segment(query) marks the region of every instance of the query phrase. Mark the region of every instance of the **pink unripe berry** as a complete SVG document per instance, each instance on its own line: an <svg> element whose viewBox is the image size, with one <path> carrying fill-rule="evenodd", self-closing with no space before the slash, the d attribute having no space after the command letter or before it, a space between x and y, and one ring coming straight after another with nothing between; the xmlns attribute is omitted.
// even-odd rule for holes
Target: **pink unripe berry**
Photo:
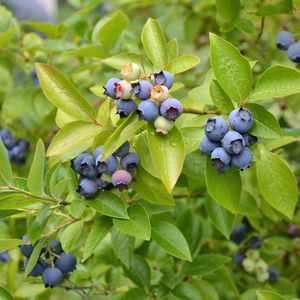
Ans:
<svg viewBox="0 0 300 300"><path fill-rule="evenodd" d="M128 189L128 185L131 183L132 179L132 177L129 172L128 172L124 170L117 170L112 176L112 182L116 189L117 187L121 193L124 189Z"/></svg>

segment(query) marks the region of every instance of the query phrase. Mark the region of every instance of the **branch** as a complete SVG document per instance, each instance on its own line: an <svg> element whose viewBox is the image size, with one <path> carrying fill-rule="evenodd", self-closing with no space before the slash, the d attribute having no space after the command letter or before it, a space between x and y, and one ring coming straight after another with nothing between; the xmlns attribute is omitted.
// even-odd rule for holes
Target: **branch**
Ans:
<svg viewBox="0 0 300 300"><path fill-rule="evenodd" d="M210 111L208 110L204 111L191 108L184 108L183 111L183 113L188 113L195 114L204 115L211 114L220 115L220 111L219 110L217 111Z"/></svg>
<svg viewBox="0 0 300 300"><path fill-rule="evenodd" d="M262 17L261 26L261 28L258 36L255 42L255 45L258 43L263 33L264 27L264 25L265 17Z"/></svg>

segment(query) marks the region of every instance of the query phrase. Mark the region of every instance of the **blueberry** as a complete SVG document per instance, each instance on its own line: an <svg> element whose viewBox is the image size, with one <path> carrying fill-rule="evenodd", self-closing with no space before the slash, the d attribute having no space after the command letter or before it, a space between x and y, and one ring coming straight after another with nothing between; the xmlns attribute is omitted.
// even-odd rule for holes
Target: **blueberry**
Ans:
<svg viewBox="0 0 300 300"><path fill-rule="evenodd" d="M162 86L160 83L155 86L150 88L151 94L151 98L158 102L162 102L168 99L169 95L169 91L167 87L166 86Z"/></svg>
<svg viewBox="0 0 300 300"><path fill-rule="evenodd" d="M290 59L291 60L296 63L300 63L300 43L295 43L293 44L289 47L287 52L288 56Z"/></svg>
<svg viewBox="0 0 300 300"><path fill-rule="evenodd" d="M277 281L279 277L279 273L277 269L275 268L270 268L268 269L269 277L269 281L272 283Z"/></svg>
<svg viewBox="0 0 300 300"><path fill-rule="evenodd" d="M202 139L199 150L201 151L202 155L204 154L210 157L211 157L211 153L217 148L220 147L222 147L222 144L219 142L214 142L212 141L207 137L206 136Z"/></svg>
<svg viewBox="0 0 300 300"><path fill-rule="evenodd" d="M245 271L250 272L254 271L255 267L255 262L253 260L246 258L242 261L243 268L244 266Z"/></svg>
<svg viewBox="0 0 300 300"><path fill-rule="evenodd" d="M139 66L137 64L133 63L129 63L128 65L123 65L122 68L122 72L121 70L120 74L123 75L126 80L130 81L134 81L138 79L140 75L141 71Z"/></svg>
<svg viewBox="0 0 300 300"><path fill-rule="evenodd" d="M151 83L146 80L143 80L136 83L132 83L131 86L132 88L130 92L135 95L136 98L140 100L146 100L150 98L151 97L151 93L150 88L152 87Z"/></svg>
<svg viewBox="0 0 300 300"><path fill-rule="evenodd" d="M5 263L10 259L10 256L8 251L7 250L1 253L0 254L0 262Z"/></svg>
<svg viewBox="0 0 300 300"><path fill-rule="evenodd" d="M98 186L95 180L91 178L84 178L79 184L77 191L80 195L84 196L87 198L92 198L96 196L98 192Z"/></svg>
<svg viewBox="0 0 300 300"><path fill-rule="evenodd" d="M35 247L30 244L23 244L19 246L20 250L20 251L25 257L29 258L32 253L32 252L34 248ZM27 235L26 235L22 237L21 236L21 240L28 243L29 242L30 242L28 238L27 239Z"/></svg>
<svg viewBox="0 0 300 300"><path fill-rule="evenodd" d="M130 99L132 96L131 87L131 83L129 81L123 80L118 83L115 83L115 86L114 91L116 95L117 98L128 99Z"/></svg>
<svg viewBox="0 0 300 300"><path fill-rule="evenodd" d="M242 243L246 238L247 240L247 234L245 228L245 227L242 223L239 227L237 226L239 225L235 224L232 230L231 235L231 239L234 243L238 244Z"/></svg>
<svg viewBox="0 0 300 300"><path fill-rule="evenodd" d="M111 155L108 157L103 161L101 161L101 157L98 157L96 160L96 166L100 173L107 174L107 175L112 174L118 169L119 165L118 159L113 155Z"/></svg>
<svg viewBox="0 0 300 300"><path fill-rule="evenodd" d="M113 153L114 156L121 157L125 155L129 152L130 149L130 145L128 141L127 141Z"/></svg>
<svg viewBox="0 0 300 300"><path fill-rule="evenodd" d="M39 258L36 264L30 272L28 276L36 277L41 276L45 269L49 267L48 266L46 262L43 259ZM26 258L24 262L24 265L23 270L25 270L29 261L29 258Z"/></svg>
<svg viewBox="0 0 300 300"><path fill-rule="evenodd" d="M213 162L213 166L219 169L230 163L231 157L222 147L218 147L213 151L211 155L211 159Z"/></svg>
<svg viewBox="0 0 300 300"><path fill-rule="evenodd" d="M104 181L101 179L102 175L100 172L99 175L94 178L94 179L96 182L98 186L99 187L103 189L104 190L112 190L110 189L114 188L113 184L105 180Z"/></svg>
<svg viewBox="0 0 300 300"><path fill-rule="evenodd" d="M75 270L77 261L75 256L72 252L66 253L64 252L60 254L60 258L55 260L55 267L59 269L62 273L68 273Z"/></svg>
<svg viewBox="0 0 300 300"><path fill-rule="evenodd" d="M247 258L254 260L255 260L259 259L260 255L260 254L259 250L249 249L248 249L245 254Z"/></svg>
<svg viewBox="0 0 300 300"><path fill-rule="evenodd" d="M251 113L248 109L240 107L232 111L229 115L228 121L231 128L236 131L240 133L245 133L252 129L252 128L254 124L254 119Z"/></svg>
<svg viewBox="0 0 300 300"><path fill-rule="evenodd" d="M134 172L138 169L140 162L140 158L138 154L131 152L129 152L129 153L122 157L120 161L121 167L126 171L130 172Z"/></svg>
<svg viewBox="0 0 300 300"><path fill-rule="evenodd" d="M81 174L81 167L80 165L82 161L85 157L90 156L88 153L83 153L81 154L75 158L76 159L71 160L71 166L76 173Z"/></svg>
<svg viewBox="0 0 300 300"><path fill-rule="evenodd" d="M16 164L17 166L21 166L25 164L26 160L26 155L22 148L21 148L17 145L16 144L9 152L10 158L12 162Z"/></svg>
<svg viewBox="0 0 300 300"><path fill-rule="evenodd" d="M235 131L230 131L226 133L223 139L223 146L225 150L228 154L237 154L241 152L245 147L245 143L243 138L241 134Z"/></svg>
<svg viewBox="0 0 300 300"><path fill-rule="evenodd" d="M240 170L244 170L251 167L251 163L253 158L253 155L250 149L248 148L244 148L244 150L240 153L236 155L232 155L231 158L231 165Z"/></svg>
<svg viewBox="0 0 300 300"><path fill-rule="evenodd" d="M110 97L114 99L115 99L119 98L116 96L115 89L115 84L118 84L121 80L117 78L112 78L108 80L105 86L102 87L105 89L104 94L105 95Z"/></svg>
<svg viewBox="0 0 300 300"><path fill-rule="evenodd" d="M53 240L49 242L50 246L50 250L51 252L56 254L58 255L63 252L62 246L60 241L57 240ZM49 258L50 256L48 251L47 250L47 246L46 249L47 253L46 254L46 258Z"/></svg>
<svg viewBox="0 0 300 300"><path fill-rule="evenodd" d="M35 86L39 86L40 84L37 74L36 70L34 67L31 71L30 75L32 79L32 85Z"/></svg>
<svg viewBox="0 0 300 300"><path fill-rule="evenodd" d="M82 160L82 161L80 165L81 169L81 174L85 175L84 176L92 178L93 177L97 176L99 172L98 171L95 165L95 163L91 155L87 156Z"/></svg>
<svg viewBox="0 0 300 300"><path fill-rule="evenodd" d="M28 141L24 139L19 139L21 140L18 140L17 144L20 149L25 152L28 151L29 147L30 146Z"/></svg>
<svg viewBox="0 0 300 300"><path fill-rule="evenodd" d="M231 168L231 166L232 165L228 164L220 168L215 167L214 170L218 172L216 173L220 174L218 175L223 174Z"/></svg>
<svg viewBox="0 0 300 300"><path fill-rule="evenodd" d="M256 277L259 282L264 282L269 279L269 274L266 270L266 272L264 272L260 274L256 275L258 276Z"/></svg>
<svg viewBox="0 0 300 300"><path fill-rule="evenodd" d="M183 107L181 103L181 102L174 98L169 98L162 103L160 107L160 112L162 116L169 120L174 120L178 118L182 113L183 111Z"/></svg>
<svg viewBox="0 0 300 300"><path fill-rule="evenodd" d="M236 264L240 265L245 258L246 258L245 254L245 250L243 249L239 249L237 253L237 254L234 255L233 258L236 263Z"/></svg>
<svg viewBox="0 0 300 300"><path fill-rule="evenodd" d="M156 132L158 132L162 134L162 135L166 135L169 131L171 131L174 125L174 122L169 120L168 120L162 116L160 116L155 120L154 125L156 129Z"/></svg>
<svg viewBox="0 0 300 300"><path fill-rule="evenodd" d="M125 100L121 98L119 98L116 105L118 111L117 112L120 116L120 118L126 118L134 111L138 108L138 106L136 102L133 98L131 98L127 100Z"/></svg>
<svg viewBox="0 0 300 300"><path fill-rule="evenodd" d="M7 149L11 149L15 146L17 145L17 140L11 135L10 131L6 129L2 129L0 132L0 136L3 142L3 143Z"/></svg>
<svg viewBox="0 0 300 300"><path fill-rule="evenodd" d="M248 147L252 146L254 144L258 141L257 137L254 136L248 133L243 133L242 136L245 142L245 146Z"/></svg>
<svg viewBox="0 0 300 300"><path fill-rule="evenodd" d="M204 126L205 131L205 135L212 141L218 142L218 141L222 140L225 135L228 131L228 126L226 120L221 117L217 116L216 117L210 118L208 120Z"/></svg>
<svg viewBox="0 0 300 300"><path fill-rule="evenodd" d="M261 247L263 243L262 239L258 236L252 236L248 242L248 244L251 249L255 249L256 250L260 248L261 248Z"/></svg>
<svg viewBox="0 0 300 300"><path fill-rule="evenodd" d="M98 156L102 155L104 146L102 145L98 146L94 151L92 157L94 162L95 162Z"/></svg>
<svg viewBox="0 0 300 300"><path fill-rule="evenodd" d="M278 48L278 49L283 50L288 50L289 46L290 46L295 43L295 41L294 37L290 32L286 31L279 32L276 38L276 44Z"/></svg>
<svg viewBox="0 0 300 300"><path fill-rule="evenodd" d="M172 74L167 71L161 71L154 74L153 83L154 87L155 86L160 83L161 85L165 86L169 89L171 89L173 85L173 81L174 81Z"/></svg>
<svg viewBox="0 0 300 300"><path fill-rule="evenodd" d="M112 184L116 187L114 188L118 188L121 193L124 189L128 189L128 185L130 184L132 180L132 176L127 171L123 170L117 170L112 176Z"/></svg>
<svg viewBox="0 0 300 300"><path fill-rule="evenodd" d="M63 274L62 273L58 268L54 267L52 268L48 268L43 271L42 275L42 279L45 284L46 289L48 287L52 288L54 287L61 282L63 278Z"/></svg>
<svg viewBox="0 0 300 300"><path fill-rule="evenodd" d="M300 235L300 231L299 227L295 224L291 224L290 226L289 224L289 235L292 237L299 237Z"/></svg>
<svg viewBox="0 0 300 300"><path fill-rule="evenodd" d="M264 273L268 270L268 265L265 261L261 260L260 260L256 263L255 268L255 273L258 275Z"/></svg>
<svg viewBox="0 0 300 300"><path fill-rule="evenodd" d="M159 109L158 107L153 101L149 100L145 100L140 103L136 112L139 116L139 121L146 120L144 121L150 122L155 121L158 116Z"/></svg>

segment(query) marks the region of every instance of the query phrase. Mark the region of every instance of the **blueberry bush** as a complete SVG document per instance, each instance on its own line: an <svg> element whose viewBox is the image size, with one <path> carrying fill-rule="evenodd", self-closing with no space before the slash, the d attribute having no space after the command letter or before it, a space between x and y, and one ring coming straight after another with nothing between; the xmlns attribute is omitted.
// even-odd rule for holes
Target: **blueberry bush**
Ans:
<svg viewBox="0 0 300 300"><path fill-rule="evenodd" d="M157 1L120 0L104 2L97 0L68 0L69 13L57 25L29 20L18 22L8 8L0 5L0 137L0 299L45 299L178 300L295 300L300 298L300 219L299 200L300 152L299 147L300 125L299 19L300 0L260 1L233 0Z"/></svg>

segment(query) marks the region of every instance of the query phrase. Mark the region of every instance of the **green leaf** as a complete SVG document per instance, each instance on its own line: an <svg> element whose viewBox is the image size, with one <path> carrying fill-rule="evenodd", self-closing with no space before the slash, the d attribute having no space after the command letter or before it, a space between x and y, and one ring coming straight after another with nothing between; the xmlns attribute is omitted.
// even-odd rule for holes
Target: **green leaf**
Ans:
<svg viewBox="0 0 300 300"><path fill-rule="evenodd" d="M1 285L0 290L0 299L3 300L14 300L13 296L4 288Z"/></svg>
<svg viewBox="0 0 300 300"><path fill-rule="evenodd" d="M123 266L123 270L125 274L126 278L127 277L134 283L139 287L143 289L148 290L150 286L150 270L149 266L145 260L140 256L136 255L133 255L130 267L129 269Z"/></svg>
<svg viewBox="0 0 300 300"><path fill-rule="evenodd" d="M164 213L164 212L173 211L173 209L171 206L167 205L155 205L146 201L142 199L140 200L135 201L135 203L138 203L142 205L145 209L148 215Z"/></svg>
<svg viewBox="0 0 300 300"><path fill-rule="evenodd" d="M241 20L235 21L235 24L240 30L245 32L249 34L250 35L254 34L255 33L255 29L254 25L252 21L248 19L243 19Z"/></svg>
<svg viewBox="0 0 300 300"><path fill-rule="evenodd" d="M157 172L169 193L171 193L181 173L184 161L185 151L184 152L185 147L183 138L179 130L174 126L172 130L165 136L160 135L155 133L156 129L153 123L149 121L148 126L148 142L151 155L153 163Z"/></svg>
<svg viewBox="0 0 300 300"><path fill-rule="evenodd" d="M292 143L298 141L298 138L287 136L280 139L272 140L274 141L269 142L265 148L267 150L271 150L283 147L284 146Z"/></svg>
<svg viewBox="0 0 300 300"><path fill-rule="evenodd" d="M16 26L15 28L13 28L1 34L0 35L0 46L3 47L7 46L7 45L10 41L14 35L15 33L18 29Z"/></svg>
<svg viewBox="0 0 300 300"><path fill-rule="evenodd" d="M116 255L125 266L129 269L134 250L135 237L128 235L117 229L115 227L112 231L111 236L112 247Z"/></svg>
<svg viewBox="0 0 300 300"><path fill-rule="evenodd" d="M132 185L138 194L145 200L151 203L159 205L174 205L174 201L172 195L170 195L161 181L155 177L151 175L140 165L137 171L136 182L133 182Z"/></svg>
<svg viewBox="0 0 300 300"><path fill-rule="evenodd" d="M102 129L100 126L93 123L86 123L81 121L72 122L67 124L57 133L55 137L52 141L47 151L47 157L60 155L72 150L82 145L90 140L100 133Z"/></svg>
<svg viewBox="0 0 300 300"><path fill-rule="evenodd" d="M41 227L44 221L44 220L46 217L49 210L52 205L51 203L48 203L44 205L40 211L38 216L37 218L39 226Z"/></svg>
<svg viewBox="0 0 300 300"><path fill-rule="evenodd" d="M0 253L1 253L14 247L16 247L23 244L26 244L26 242L25 242L20 239L0 239Z"/></svg>
<svg viewBox="0 0 300 300"><path fill-rule="evenodd" d="M58 33L58 29L55 25L51 23L41 22L27 22L26 24L30 27L35 29L41 32L47 36L52 39L54 39L57 37Z"/></svg>
<svg viewBox="0 0 300 300"><path fill-rule="evenodd" d="M287 300L287 299L283 297L276 293L269 291L256 291L256 292L258 299L259 300Z"/></svg>
<svg viewBox="0 0 300 300"><path fill-rule="evenodd" d="M175 68L175 74L181 73L186 71L194 67L201 62L199 58L195 56L190 54L191 55L184 55L179 57L174 60Z"/></svg>
<svg viewBox="0 0 300 300"><path fill-rule="evenodd" d="M210 87L210 95L213 102L223 113L228 114L235 109L234 105L232 101L228 95L225 92L220 85L217 80L213 79L211 82Z"/></svg>
<svg viewBox="0 0 300 300"><path fill-rule="evenodd" d="M273 5L272 4L268 5L265 5L259 8L256 13L257 16L268 16L272 15L285 14L289 13L288 10L284 9L284 8L277 5Z"/></svg>
<svg viewBox="0 0 300 300"><path fill-rule="evenodd" d="M257 174L257 178L260 189L264 197L270 205L283 214L289 218L292 219L298 197L298 192L297 183L293 174L289 166L285 161L275 154L267 151L261 150L261 160L256 163Z"/></svg>
<svg viewBox="0 0 300 300"><path fill-rule="evenodd" d="M193 262L186 262L183 267L181 273L190 276L203 276L211 273L223 267L223 265L230 261L232 259L231 258L217 254L201 254L201 255L195 258Z"/></svg>
<svg viewBox="0 0 300 300"><path fill-rule="evenodd" d="M104 216L101 216L96 219L94 224L90 232L85 244L82 262L84 262L87 258L91 256L96 249L97 247L104 238L109 232L113 226L112 219L108 217Z"/></svg>
<svg viewBox="0 0 300 300"><path fill-rule="evenodd" d="M186 155L189 154L197 149L199 149L199 145L205 135L204 129L199 127L188 127L184 128L181 128L180 131L183 137L185 145L186 153Z"/></svg>
<svg viewBox="0 0 300 300"><path fill-rule="evenodd" d="M127 220L122 220L114 219L113 222L116 227L117 228L121 231L129 235L130 235L146 240L150 240L151 229L150 224L149 218L147 213L143 206L140 204L136 204L131 206L128 210L129 219Z"/></svg>
<svg viewBox="0 0 300 300"><path fill-rule="evenodd" d="M37 50L47 52L51 52L60 53L72 50L76 48L76 47L77 46L70 42L62 40L48 40L42 44L38 44L32 47L24 49L25 50L29 50L29 51L33 50Z"/></svg>
<svg viewBox="0 0 300 300"><path fill-rule="evenodd" d="M188 154L187 154L184 162L183 171L182 169L183 174L187 175L187 176L199 179L202 178L204 179L205 175L205 165L206 157L201 154L201 151L197 150L193 152Z"/></svg>
<svg viewBox="0 0 300 300"><path fill-rule="evenodd" d="M230 22L234 20L238 17L240 10L240 0L225 0L227 1L221 0L216 0L216 4L217 10L221 17L228 22Z"/></svg>
<svg viewBox="0 0 300 300"><path fill-rule="evenodd" d="M263 106L256 103L247 103L244 107L251 111L255 121L254 124L253 128L249 131L250 134L268 139L282 138L281 128L277 120L273 114L267 111L267 109Z"/></svg>
<svg viewBox="0 0 300 300"><path fill-rule="evenodd" d="M205 202L205 206L207 213L213 224L225 237L229 240L234 223L235 219L235 216L228 210L221 206L216 202L212 199L208 193L206 193Z"/></svg>
<svg viewBox="0 0 300 300"><path fill-rule="evenodd" d="M66 113L75 118L82 121L87 122L93 122L96 116L95 111L91 105L80 93L74 86L71 82L62 72L55 68L49 65L38 63L36 63L37 74L45 95L48 99L51 102L57 107Z"/></svg>
<svg viewBox="0 0 300 300"><path fill-rule="evenodd" d="M103 190L99 190L98 195L92 199L85 199L86 204L88 205L100 213L104 215L112 217L117 218L129 219L124 201L112 192Z"/></svg>
<svg viewBox="0 0 300 300"><path fill-rule="evenodd" d="M6 199L1 199L0 204L0 210L9 210L23 208L30 205L38 203L44 201L43 199L33 198L28 197L23 194L17 194L17 195L5 198Z"/></svg>
<svg viewBox="0 0 300 300"><path fill-rule="evenodd" d="M2 141L2 139L0 139L0 155L1 159L0 170L0 186L7 186L11 183L12 179L12 172L10 162L8 156L7 150Z"/></svg>
<svg viewBox="0 0 300 300"><path fill-rule="evenodd" d="M285 96L298 93L300 92L300 72L296 69L283 66L279 65L275 65L267 69L260 77L256 85L253 93L251 97L251 101L255 101L269 98L273 98Z"/></svg>
<svg viewBox="0 0 300 300"><path fill-rule="evenodd" d="M115 15L110 18L100 29L98 33L98 37L103 47L109 52L111 52L114 48L119 38L119 37L123 31L127 26L129 24L129 20L127 16L122 12L118 11Z"/></svg>
<svg viewBox="0 0 300 300"><path fill-rule="evenodd" d="M74 200L70 206L68 206L68 209L74 217L78 219L82 214L84 211L86 207L86 203L84 201L80 200Z"/></svg>
<svg viewBox="0 0 300 300"><path fill-rule="evenodd" d="M230 43L211 33L210 32L211 50L210 54L211 60L211 64L215 75L217 80L227 95L230 95L231 99L237 102L240 102L246 99L249 95L252 89L252 74L250 65L248 60L241 55L240 51L236 48ZM223 1L225 5L226 2Z"/></svg>
<svg viewBox="0 0 300 300"><path fill-rule="evenodd" d="M26 178L18 177L14 177L12 180L12 185L18 188L29 192L28 186L27 184L27 180Z"/></svg>
<svg viewBox="0 0 300 300"><path fill-rule="evenodd" d="M131 288L125 295L125 296L124 300L144 300L149 298L150 296L150 295L146 293L146 292L139 288Z"/></svg>
<svg viewBox="0 0 300 300"><path fill-rule="evenodd" d="M156 220L151 220L151 236L154 241L164 250L168 253L174 256L185 260L192 261L190 251L187 242L182 234L177 227L167 222Z"/></svg>
<svg viewBox="0 0 300 300"><path fill-rule="evenodd" d="M4 219L13 215L22 213L22 211L16 210L7 210L1 211L0 209L0 220Z"/></svg>
<svg viewBox="0 0 300 300"><path fill-rule="evenodd" d="M94 58L92 57L98 58L105 59L109 57L109 55L101 45L85 45L81 47L70 51L63 53L67 55L72 55L80 57L89 57Z"/></svg>
<svg viewBox="0 0 300 300"><path fill-rule="evenodd" d="M142 66L140 60L141 54L130 52L126 52L128 53L124 53L113 56L103 60L101 61L104 63L119 70L122 70L122 66L130 63L134 63L137 64L142 70ZM144 58L144 64L147 72L152 73L153 73L153 69L151 64L148 60Z"/></svg>
<svg viewBox="0 0 300 300"><path fill-rule="evenodd" d="M61 164L61 162L59 162L54 165L47 171L45 179L45 183L46 187L45 188L45 193L48 195L52 195L50 196L54 197L54 188L57 181L57 177Z"/></svg>
<svg viewBox="0 0 300 300"><path fill-rule="evenodd" d="M56 199L60 199L60 198L64 191L66 191L66 189L70 180L70 178L66 178L64 179L55 185L54 190L54 195Z"/></svg>
<svg viewBox="0 0 300 300"><path fill-rule="evenodd" d="M27 228L27 235L29 239L34 245L37 240L38 240L40 236L43 232L45 228L52 213L52 211L48 211L43 220L40 225L38 218L36 218L31 225L30 228Z"/></svg>
<svg viewBox="0 0 300 300"><path fill-rule="evenodd" d="M217 292L213 285L208 282L207 281L194 279L195 280L190 281L190 285L191 283L197 289L204 300L218 300L220 299Z"/></svg>
<svg viewBox="0 0 300 300"><path fill-rule="evenodd" d="M78 221L74 223L69 225L64 231L60 238L63 250L67 253L72 249L73 245L74 245L81 234L82 229L84 224L83 221Z"/></svg>
<svg viewBox="0 0 300 300"><path fill-rule="evenodd" d="M187 300L202 300L202 298L197 289L192 285L188 283L184 282L183 282L178 285L172 290L171 289L171 293L180 299Z"/></svg>
<svg viewBox="0 0 300 300"><path fill-rule="evenodd" d="M28 177L27 182L28 187L30 192L34 194L36 196L42 197L44 194L44 174L45 152L45 148L43 143L41 139L39 139L36 149L32 165L31 166Z"/></svg>
<svg viewBox="0 0 300 300"><path fill-rule="evenodd" d="M236 168L232 168L223 174L219 174L213 169L212 164L210 157L207 157L206 162L206 179L207 189L211 197L220 205L224 207L234 214L238 214L239 205L241 197L242 189L242 184L241 177L238 170Z"/></svg>
<svg viewBox="0 0 300 300"><path fill-rule="evenodd" d="M69 123L77 121L77 119L73 117L72 117L66 113L59 109L57 109L56 118L55 116L55 121L58 127L62 128L64 126Z"/></svg>
<svg viewBox="0 0 300 300"><path fill-rule="evenodd" d="M176 59L178 56L178 45L177 38L174 39L167 43L168 59L168 61L172 61Z"/></svg>
<svg viewBox="0 0 300 300"><path fill-rule="evenodd" d="M251 194L244 190L243 190L239 209L239 213L243 215L260 218L261 216L257 203L255 199Z"/></svg>
<svg viewBox="0 0 300 300"><path fill-rule="evenodd" d="M166 42L164 34L162 29L160 25L156 20L149 18L143 29L142 33L142 37L141 37L144 48L146 51L148 56L153 63L157 68L162 69L167 65L168 61L168 54Z"/></svg>

